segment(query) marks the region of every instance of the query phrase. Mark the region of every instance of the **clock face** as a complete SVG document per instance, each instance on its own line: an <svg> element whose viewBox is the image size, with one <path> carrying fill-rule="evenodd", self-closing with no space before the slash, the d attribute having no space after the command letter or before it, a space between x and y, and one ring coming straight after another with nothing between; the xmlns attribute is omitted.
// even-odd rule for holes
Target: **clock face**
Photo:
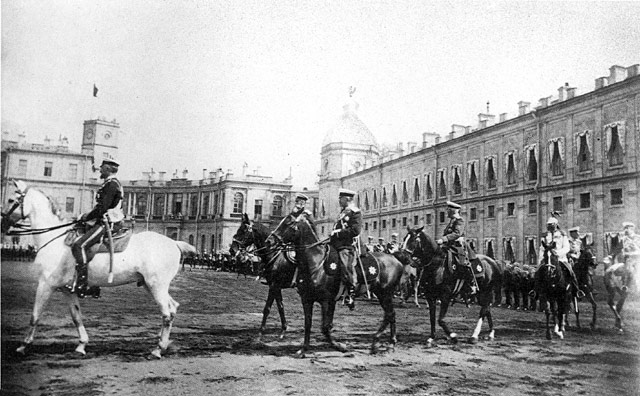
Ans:
<svg viewBox="0 0 640 396"><path fill-rule="evenodd" d="M92 139L94 135L92 130L87 130L86 133L86 137L89 141L90 140Z"/></svg>
<svg viewBox="0 0 640 396"><path fill-rule="evenodd" d="M104 134L104 138L106 139L110 139L112 135L111 132L107 132Z"/></svg>

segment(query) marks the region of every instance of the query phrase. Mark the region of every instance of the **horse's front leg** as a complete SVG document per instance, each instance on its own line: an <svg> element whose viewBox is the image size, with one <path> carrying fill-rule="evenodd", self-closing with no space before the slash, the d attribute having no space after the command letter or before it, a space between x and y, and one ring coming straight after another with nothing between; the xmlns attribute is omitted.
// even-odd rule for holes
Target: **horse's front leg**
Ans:
<svg viewBox="0 0 640 396"><path fill-rule="evenodd" d="M324 301L321 303L322 315L322 332L326 339L333 348L341 352L347 352L348 348L341 343L335 341L332 336L333 319L334 313L335 303L332 299L331 301Z"/></svg>
<svg viewBox="0 0 640 396"><path fill-rule="evenodd" d="M559 302L554 299L551 306L553 316L555 319L554 329L554 333L561 339L563 339L564 324L566 319L565 314L565 310L566 302L564 301Z"/></svg>
<svg viewBox="0 0 640 396"><path fill-rule="evenodd" d="M579 330L581 328L579 316L580 316L580 310L579 308L577 296L572 296L573 300L574 308L574 312L576 319L576 326ZM569 316L568 313L567 311L567 316Z"/></svg>
<svg viewBox="0 0 640 396"><path fill-rule="evenodd" d="M282 293L280 288L278 288L274 291L275 295L275 299L277 307L281 321L281 333L279 337L281 339L283 339L286 331L288 327L285 315Z"/></svg>
<svg viewBox="0 0 640 396"><path fill-rule="evenodd" d="M266 324L268 317L269 316L271 307L275 298L275 293L271 285L270 287L269 285L268 296L263 309L263 315L261 324L260 329L260 336L264 335L264 333L266 329Z"/></svg>
<svg viewBox="0 0 640 396"><path fill-rule="evenodd" d="M448 339L454 344L458 342L457 334L451 331L444 319L445 319L450 304L451 298L450 294L442 299L438 320L438 323L444 331Z"/></svg>
<svg viewBox="0 0 640 396"><path fill-rule="evenodd" d="M33 341L38 323L44 309L51 295L55 288L44 281L40 279L36 293L36 299L34 305L30 322L30 328L21 346L17 348L17 352L24 355L26 347L30 345Z"/></svg>
<svg viewBox="0 0 640 396"><path fill-rule="evenodd" d="M488 293L490 294L484 293L478 296L478 302L481 306L478 321L475 328L473 333L468 342L475 345L478 341L482 326L484 317L486 317L488 321L489 327L490 332L489 333L488 339L493 340L494 338L494 333L492 320L491 316L490 307L491 292Z"/></svg>
<svg viewBox="0 0 640 396"><path fill-rule="evenodd" d="M551 309L550 302L548 298L545 298L545 306L544 310L546 317L546 336L547 340L551 340L550 318L551 314Z"/></svg>
<svg viewBox="0 0 640 396"><path fill-rule="evenodd" d="M397 343L396 330L396 317L393 305L392 293L381 291L375 293L379 300L379 302L384 311L383 321L375 335L371 347L371 353L374 354L379 351L379 342L380 338L389 324L391 333L389 350L393 352Z"/></svg>
<svg viewBox="0 0 640 396"><path fill-rule="evenodd" d="M300 350L296 351L296 357L303 358L305 357L305 352L309 349L310 343L310 336L312 323L313 307L313 301L303 301L304 321L304 331L305 331L303 344Z"/></svg>
<svg viewBox="0 0 640 396"><path fill-rule="evenodd" d="M436 328L436 314L437 306L435 297L427 297L427 301L429 309L430 327L430 335L427 341L427 346L430 347L432 346L435 340Z"/></svg>
<svg viewBox="0 0 640 396"><path fill-rule="evenodd" d="M162 325L160 333L158 346L151 353L151 355L157 358L161 358L162 353L166 351L170 343L170 334L172 326L179 304L169 295L168 288L149 288L156 302L160 307L162 315Z"/></svg>
<svg viewBox="0 0 640 396"><path fill-rule="evenodd" d="M70 313L74 324L78 332L79 338L79 343L75 350L77 352L83 355L87 355L86 354L85 348L88 342L88 335L85 328L83 324L79 300L76 294L68 293L67 297Z"/></svg>

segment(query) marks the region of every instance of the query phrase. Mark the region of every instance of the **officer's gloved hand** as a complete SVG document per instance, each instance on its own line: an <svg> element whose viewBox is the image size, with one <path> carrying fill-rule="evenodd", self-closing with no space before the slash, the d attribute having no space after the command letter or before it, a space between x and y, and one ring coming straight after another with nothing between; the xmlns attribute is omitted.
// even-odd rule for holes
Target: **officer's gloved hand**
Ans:
<svg viewBox="0 0 640 396"><path fill-rule="evenodd" d="M442 245L443 244L443 240L442 239L438 239L437 241L436 239L436 243L439 245Z"/></svg>
<svg viewBox="0 0 640 396"><path fill-rule="evenodd" d="M334 230L332 230L331 235L332 236L336 235L341 231L338 229Z"/></svg>

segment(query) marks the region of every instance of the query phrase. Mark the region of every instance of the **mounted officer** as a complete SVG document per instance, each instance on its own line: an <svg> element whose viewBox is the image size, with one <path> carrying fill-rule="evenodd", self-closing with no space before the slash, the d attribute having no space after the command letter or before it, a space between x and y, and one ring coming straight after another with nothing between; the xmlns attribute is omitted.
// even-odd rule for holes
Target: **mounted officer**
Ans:
<svg viewBox="0 0 640 396"><path fill-rule="evenodd" d="M582 241L579 236L579 232L580 228L576 226L569 229L569 246L570 246L568 254L569 263L573 267L577 261L580 256L582 248Z"/></svg>
<svg viewBox="0 0 640 396"><path fill-rule="evenodd" d="M547 231L543 237L544 240L548 246L555 242L555 248L550 251L557 256L559 261L564 267L570 275L570 283L576 292L578 297L580 298L584 296L584 292L580 290L576 276L568 259L571 249L571 245L569 239L564 232L560 230L558 218L551 216L546 223ZM541 244L538 257L541 259L541 264L543 263L545 250L543 245ZM578 258L580 253L578 249Z"/></svg>
<svg viewBox="0 0 640 396"><path fill-rule="evenodd" d="M105 180L96 193L96 205L90 212L82 214L79 220L90 225L89 230L72 244L71 249L76 262L77 279L71 289L71 293L76 293L79 298L83 298L88 294L98 298L101 290L97 287L88 288L88 251L90 247L100 242L102 238L107 232L107 226L114 232L122 228L124 217L122 209L123 189L121 184L115 177L119 167L119 163L112 159L105 159L100 166L100 178Z"/></svg>
<svg viewBox="0 0 640 396"><path fill-rule="evenodd" d="M362 215L360 209L355 206L353 199L355 192L347 189L339 189L339 203L342 210L331 234L330 239L330 243L338 252L343 271L343 279L347 286L347 294L345 297L344 302L350 309L354 309L354 299L357 282L357 275L354 267L355 259L355 255L354 238L358 237L361 231Z"/></svg>
<svg viewBox="0 0 640 396"><path fill-rule="evenodd" d="M392 238L391 242L388 243L386 247L385 252L389 254L392 254L398 251L400 247L397 238L398 240L398 235L397 233L393 233L391 237Z"/></svg>
<svg viewBox="0 0 640 396"><path fill-rule="evenodd" d="M301 193L298 193L295 198L295 202L293 207L290 213L292 216L297 217L303 214L305 215L313 230L316 231L313 217L312 212L305 208L308 200L309 200L308 196Z"/></svg>
<svg viewBox="0 0 640 396"><path fill-rule="evenodd" d="M624 278L623 279L623 287L628 288L631 279L635 274L636 266L640 264L640 235L635 233L635 225L630 222L624 222L623 225L624 233L622 240L624 263L626 269Z"/></svg>
<svg viewBox="0 0 640 396"><path fill-rule="evenodd" d="M435 241L438 245L442 245L447 248L452 252L452 257L456 265L461 265L468 268L471 273L472 284L470 294L475 294L478 289L477 283L470 264L467 259L466 250L466 244L464 238L464 220L459 213L461 208L460 205L450 201L447 201L447 215L450 221L443 232L443 237Z"/></svg>

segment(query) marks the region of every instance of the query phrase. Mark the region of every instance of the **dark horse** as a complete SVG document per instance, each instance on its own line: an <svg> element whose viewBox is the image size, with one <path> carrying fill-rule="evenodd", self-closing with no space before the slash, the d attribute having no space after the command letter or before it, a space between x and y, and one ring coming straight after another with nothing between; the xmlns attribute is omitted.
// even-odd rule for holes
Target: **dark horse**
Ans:
<svg viewBox="0 0 640 396"><path fill-rule="evenodd" d="M569 284L563 266L559 261L557 256L552 251L555 247L555 241L548 244L543 239L542 244L544 249L543 260L536 273L536 291L540 298L540 304L545 303L546 325L546 337L549 341L551 337L550 319L553 315L554 325L554 333L562 340L564 337L563 333L565 329L565 318L570 298Z"/></svg>
<svg viewBox="0 0 640 396"><path fill-rule="evenodd" d="M337 252L323 241L319 240L311 225L303 214L297 217L287 215L269 238L281 243L293 243L295 247L299 273L297 280L297 288L300 295L304 311L305 322L304 326L305 330L304 342L301 349L296 353L300 357L304 357L305 351L309 350L313 310L313 306L316 301L320 304L322 312L322 332L332 347L346 353L347 348L333 339L331 335L336 302L341 288L341 279L339 259ZM374 337L370 352L375 353L379 350L379 339L388 325L391 330L389 350L393 350L397 342L396 333L396 319L393 303L393 296L403 272L403 265L392 255L381 253L368 253L366 258L362 258L363 264L367 263L367 268L371 269L368 263L375 261L379 267L373 279L367 278L368 285L371 292L376 295L384 311L384 317L382 323ZM364 283L362 271L356 269L361 283Z"/></svg>
<svg viewBox="0 0 640 396"><path fill-rule="evenodd" d="M437 322L445 332L448 339L453 343L457 343L457 335L451 331L444 319L446 315L453 293L455 284L462 279L468 283L472 281L472 276L476 277L479 289L476 298L481 307L477 324L472 335L469 339L470 343L477 343L484 317L489 325L489 332L488 339L493 340L495 334L490 306L493 301L494 293L502 287L503 270L494 260L487 256L480 255L471 263L475 268L474 275L465 267L459 266L454 270L447 263L447 251L438 247L434 240L423 231L423 227L413 229L407 228L408 233L404 240L403 249L411 254L423 270L421 281L425 283L425 294L429 307L431 331L427 344L431 346L435 341L437 300L441 301L440 310Z"/></svg>
<svg viewBox="0 0 640 396"><path fill-rule="evenodd" d="M288 326L286 321L282 294L281 290L285 288L291 288L295 270L295 266L287 257L285 248L268 244L267 238L270 234L269 230L265 225L258 223L251 224L247 215L248 214L244 214L241 224L232 241L231 250L234 251L245 249L253 244L257 249L253 252L259 255L262 261L266 280L269 287L268 296L263 311L263 315L259 334L264 335L266 328L266 322L274 301L276 302L281 322L281 329L280 338L283 338Z"/></svg>
<svg viewBox="0 0 640 396"><path fill-rule="evenodd" d="M592 320L590 325L591 329L594 329L596 325L596 313L597 307L593 293L594 289L593 280L593 273L597 265L596 258L592 250L592 244L587 244L583 243L580 255L574 264L573 269L577 279L579 288L585 293L585 296L591 304L592 308ZM579 317L580 313L577 298L574 294L573 299L575 309L576 325L580 329L580 322Z"/></svg>
<svg viewBox="0 0 640 396"><path fill-rule="evenodd" d="M604 258L604 275L603 279L605 287L607 291L607 303L611 309L615 316L615 326L619 332L623 333L623 322L622 313L625 302L629 292L628 288L625 286L624 279L634 279L633 274L629 271L629 267L624 264L623 247L620 236L616 234L609 242L608 250L610 254ZM620 298L616 301L617 295Z"/></svg>

